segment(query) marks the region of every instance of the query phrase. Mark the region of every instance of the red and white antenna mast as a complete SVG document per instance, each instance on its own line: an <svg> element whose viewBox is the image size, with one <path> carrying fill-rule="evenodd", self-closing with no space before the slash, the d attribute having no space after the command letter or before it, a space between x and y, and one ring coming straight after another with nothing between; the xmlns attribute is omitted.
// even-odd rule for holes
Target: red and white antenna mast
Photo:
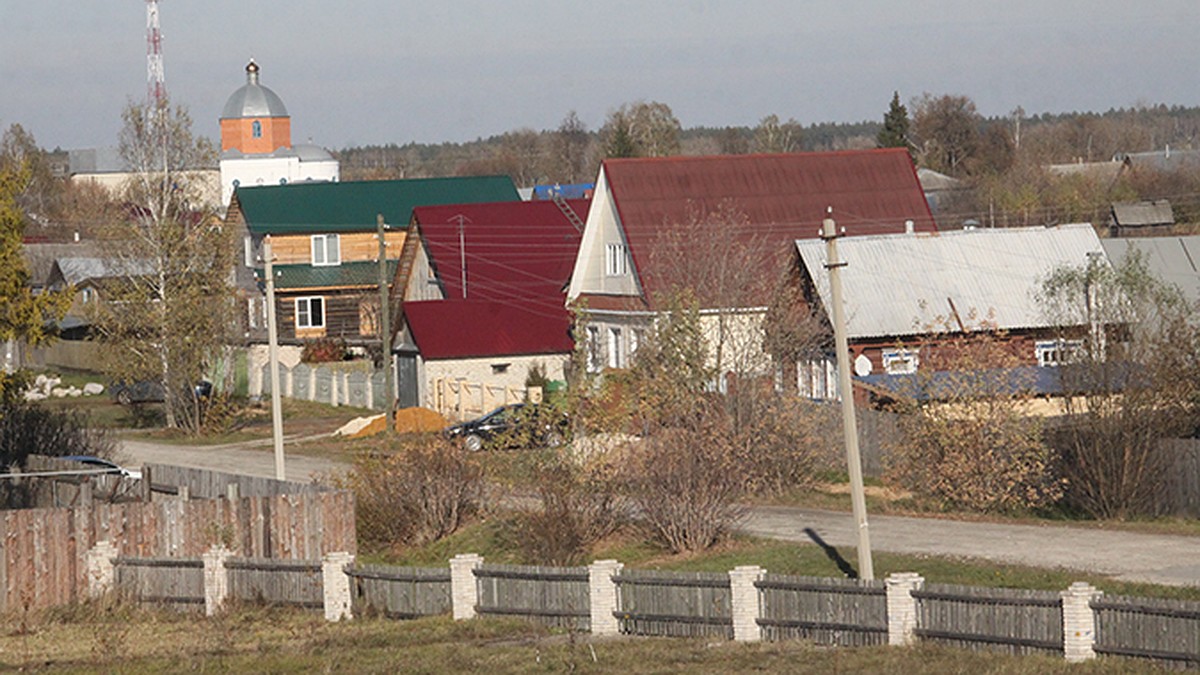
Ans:
<svg viewBox="0 0 1200 675"><path fill-rule="evenodd" d="M158 0L146 0L147 34L147 67L148 85L147 94L148 100L158 105L162 105L166 98L165 79L162 52L162 37L160 28Z"/></svg>

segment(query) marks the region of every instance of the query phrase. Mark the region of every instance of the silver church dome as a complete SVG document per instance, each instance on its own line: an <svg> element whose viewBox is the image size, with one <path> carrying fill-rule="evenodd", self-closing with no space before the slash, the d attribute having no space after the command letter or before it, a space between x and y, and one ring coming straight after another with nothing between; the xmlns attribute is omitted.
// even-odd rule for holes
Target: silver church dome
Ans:
<svg viewBox="0 0 1200 675"><path fill-rule="evenodd" d="M260 117L287 117L288 113L281 99L270 89L259 84L259 67L252 59L246 67L247 83L232 94L227 101L219 118L224 119L230 119Z"/></svg>

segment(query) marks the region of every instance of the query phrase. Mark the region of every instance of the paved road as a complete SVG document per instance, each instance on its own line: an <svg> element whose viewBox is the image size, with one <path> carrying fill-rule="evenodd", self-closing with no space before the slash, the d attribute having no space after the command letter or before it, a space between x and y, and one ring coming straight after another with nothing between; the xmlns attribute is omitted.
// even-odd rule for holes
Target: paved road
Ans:
<svg viewBox="0 0 1200 675"><path fill-rule="evenodd" d="M1141 534L1109 530L1044 525L1016 525L891 516L868 517L872 550L914 554L930 554L971 557L1043 567L1073 569L1113 576L1121 580L1173 585L1200 585L1200 537ZM810 527L827 544L837 547L855 546L857 542L855 522L851 514L786 507L759 507L752 510L743 528L749 534L791 541L813 541L805 529Z"/></svg>
<svg viewBox="0 0 1200 675"><path fill-rule="evenodd" d="M890 516L872 516L869 520L872 549L877 551L971 557L1043 567L1073 569L1113 576L1123 580L1175 585L1200 585L1200 537L1140 534L1091 528L1000 524ZM192 447L127 440L122 443L130 464L167 463L268 477L275 476L272 446L269 440L237 445ZM836 547L854 547L857 542L853 517L847 513L785 507L757 507L752 509L742 529L754 535L796 542L812 542L806 528L813 531L827 544ZM291 454L285 459L288 479L304 481L345 467L331 460Z"/></svg>

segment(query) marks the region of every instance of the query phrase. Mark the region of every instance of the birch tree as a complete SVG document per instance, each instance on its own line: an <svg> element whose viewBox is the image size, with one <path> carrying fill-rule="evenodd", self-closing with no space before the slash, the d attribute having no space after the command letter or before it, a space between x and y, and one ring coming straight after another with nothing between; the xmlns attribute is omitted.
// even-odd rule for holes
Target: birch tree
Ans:
<svg viewBox="0 0 1200 675"><path fill-rule="evenodd" d="M167 427L197 431L202 420L200 403L193 394L193 387L223 346L232 317L232 247L230 238L203 195L203 184L195 170L215 163L215 152L207 139L194 137L186 109L150 103L129 105L124 112L119 148L131 176L125 187L126 216L108 228L105 250L108 281L101 293L94 320L105 349L107 370L118 380L158 382L164 393L164 412Z"/></svg>

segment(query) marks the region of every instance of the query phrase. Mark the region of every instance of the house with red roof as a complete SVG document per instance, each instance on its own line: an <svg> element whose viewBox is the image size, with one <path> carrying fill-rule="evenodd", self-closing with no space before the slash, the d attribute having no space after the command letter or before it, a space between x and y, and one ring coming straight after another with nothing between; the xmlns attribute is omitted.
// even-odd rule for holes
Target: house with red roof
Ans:
<svg viewBox="0 0 1200 675"><path fill-rule="evenodd" d="M562 380L575 344L571 336L572 317L564 305L564 290L574 263L581 235L578 225L589 208L589 200L556 200L415 207L409 233L400 257L393 298L401 299L396 344L400 344L400 370L414 369L420 388L415 397L424 405L462 418L504 403L505 391L523 391L531 367L538 366L550 380ZM460 383L468 384L459 401Z"/></svg>
<svg viewBox="0 0 1200 675"><path fill-rule="evenodd" d="M724 347L737 343L754 370L766 371L771 361L763 351L762 320L774 294L784 283L789 264L794 265L795 240L816 238L829 208L847 235L937 231L908 152L902 149L871 150L771 155L610 159L602 163L566 298L586 308L590 369L625 367L650 321L681 288L692 292L699 303L713 363L724 374L734 356Z"/></svg>

